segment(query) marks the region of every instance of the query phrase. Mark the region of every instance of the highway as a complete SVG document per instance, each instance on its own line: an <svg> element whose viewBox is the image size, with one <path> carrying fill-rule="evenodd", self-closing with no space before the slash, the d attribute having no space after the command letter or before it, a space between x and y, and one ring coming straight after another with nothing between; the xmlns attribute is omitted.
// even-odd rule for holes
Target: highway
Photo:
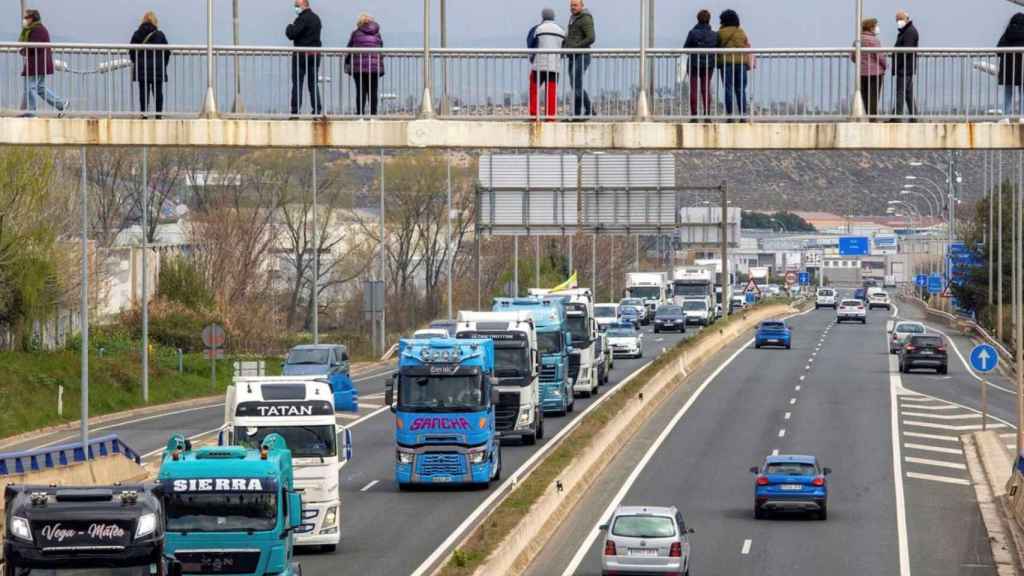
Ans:
<svg viewBox="0 0 1024 576"><path fill-rule="evenodd" d="M793 318L794 342L792 350L756 349L745 341L725 351L664 405L622 452L551 539L528 574L599 574L603 540L596 529L617 505L677 505L696 534L691 537L694 574L758 575L810 573L849 574L995 574L988 542L955 435L981 426L977 414L956 402L977 393L977 383L952 351L948 378L924 372L901 376L886 349L886 310L870 311L868 323L834 325L834 312L824 309ZM785 453L813 453L831 469L829 519L825 522L797 516L753 520L753 479L748 469L776 450ZM1008 419L1013 412L1013 396L990 396L994 413ZM954 339L963 354L969 344ZM909 318L920 312L907 308Z"/></svg>

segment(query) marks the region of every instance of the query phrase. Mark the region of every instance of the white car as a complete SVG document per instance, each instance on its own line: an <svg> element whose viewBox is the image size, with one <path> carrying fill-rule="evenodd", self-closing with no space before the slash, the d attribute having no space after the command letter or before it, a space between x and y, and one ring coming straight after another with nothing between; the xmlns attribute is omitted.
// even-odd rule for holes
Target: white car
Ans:
<svg viewBox="0 0 1024 576"><path fill-rule="evenodd" d="M614 356L627 356L638 358L643 357L643 334L634 328L623 324L618 324L608 328L605 333L610 348Z"/></svg>
<svg viewBox="0 0 1024 576"><path fill-rule="evenodd" d="M889 295L883 291L877 291L879 292L870 293L868 297L868 309L880 308L891 309L891 304Z"/></svg>
<svg viewBox="0 0 1024 576"><path fill-rule="evenodd" d="M860 300L852 299L844 299L839 304L836 311L836 324L849 320L858 321L866 325L867 311L864 302Z"/></svg>
<svg viewBox="0 0 1024 576"><path fill-rule="evenodd" d="M605 331L610 325L618 323L619 311L619 303L599 303L594 305L594 316L597 322L599 331Z"/></svg>
<svg viewBox="0 0 1024 576"><path fill-rule="evenodd" d="M824 307L830 307L834 309L836 308L836 293L834 289L828 288L819 288L816 294L816 309Z"/></svg>
<svg viewBox="0 0 1024 576"><path fill-rule="evenodd" d="M899 321L894 325L890 334L889 345L889 354L896 354L901 347L906 343L910 336L917 335L922 335L926 333L926 328L922 323L911 321Z"/></svg>
<svg viewBox="0 0 1024 576"><path fill-rule="evenodd" d="M702 326L707 326L713 322L713 317L714 311L710 310L706 300L684 300L682 304L683 313L687 324L698 324Z"/></svg>

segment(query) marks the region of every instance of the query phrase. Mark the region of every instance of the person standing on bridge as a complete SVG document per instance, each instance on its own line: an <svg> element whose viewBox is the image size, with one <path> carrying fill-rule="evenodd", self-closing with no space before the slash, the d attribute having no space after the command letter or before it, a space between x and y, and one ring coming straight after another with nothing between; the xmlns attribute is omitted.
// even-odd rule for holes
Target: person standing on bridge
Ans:
<svg viewBox="0 0 1024 576"><path fill-rule="evenodd" d="M171 55L169 50L141 50L134 50L129 53L132 64L133 80L137 82L139 87L139 100L140 110L145 118L148 107L148 97L150 93L154 94L156 118L160 119L163 110L164 100L164 83L167 79L166 71ZM168 41L164 33L158 29L158 21L154 12L149 11L144 14L142 23L132 36L130 43L142 45L167 45Z"/></svg>
<svg viewBox="0 0 1024 576"><path fill-rule="evenodd" d="M19 53L25 58L21 75L24 79L24 95L26 110L25 116L33 116L37 108L37 97L41 97L50 105L58 110L58 117L63 117L71 106L67 100L62 99L46 87L46 76L54 74L54 66L51 49L45 46L40 48L20 48ZM29 43L50 44L50 38L47 28L42 24L39 10L29 9L24 12L23 26L18 42Z"/></svg>
<svg viewBox="0 0 1024 576"><path fill-rule="evenodd" d="M914 79L916 72L916 63L917 55L913 53L894 53L893 72L896 96L895 114L898 117L903 116L905 107L907 116L913 117L915 113L914 92ZM896 15L897 26L899 31L895 46L897 48L917 48L919 44L919 34L908 13L901 9ZM895 121L901 121L897 117Z"/></svg>
<svg viewBox="0 0 1024 576"><path fill-rule="evenodd" d="M562 47L566 49L587 49L592 47L596 40L595 27L592 15L584 6L583 0L570 0L570 6L571 16L569 21L567 33ZM573 87L574 94L573 103L573 116L590 116L594 113L589 95L584 86L584 76L591 63L591 56L587 54L570 54L568 70Z"/></svg>
<svg viewBox="0 0 1024 576"><path fill-rule="evenodd" d="M302 101L302 83L306 82L310 96L313 116L322 115L322 101L318 85L318 74L321 56L318 52L305 52L297 51L292 54L291 65L291 113L293 117L298 116ZM297 15L295 21L286 27L286 35L296 48L322 48L321 34L322 26L320 18L310 8L309 0L295 0L294 9Z"/></svg>
<svg viewBox="0 0 1024 576"><path fill-rule="evenodd" d="M714 73L716 58L715 54L703 53L694 53L689 55L688 62L690 114L695 117L701 113L698 107L698 90L701 96L700 100L704 116L710 114L711 81ZM683 48L706 50L717 48L718 43L718 35L710 26L711 13L707 10L701 9L697 15L697 25L689 32Z"/></svg>
<svg viewBox="0 0 1024 576"><path fill-rule="evenodd" d="M1004 100L1003 113L1008 118L1014 115L1015 110L1020 115L1020 109L1014 109L1014 93L1022 93L1022 86L1024 86L1024 54L1001 52L999 56L999 84L1004 88ZM998 48L1015 48L1024 47L1024 13L1018 12L1012 17L998 43Z"/></svg>
<svg viewBox="0 0 1024 576"><path fill-rule="evenodd" d="M865 113L869 116L876 116L878 112L878 103L881 96L885 73L888 66L886 57L883 53L875 52L866 52L861 55L860 73L861 89L861 98ZM863 19L861 30L861 43L864 48L881 48L879 37L880 32L877 18ZM850 57L855 59L855 55Z"/></svg>
<svg viewBox="0 0 1024 576"><path fill-rule="evenodd" d="M754 60L752 54L735 52L719 55L716 63L720 67L724 83L725 95L725 105L727 115L732 116L735 110L737 116L745 116L748 111L747 97L746 93L748 72L752 69ZM731 9L727 9L720 14L720 28L718 32L718 47L728 49L739 49L750 48L750 41L740 23L740 19L737 12Z"/></svg>
<svg viewBox="0 0 1024 576"><path fill-rule="evenodd" d="M384 63L381 53L377 52L355 53L347 55L345 59L345 72L353 77L356 88L356 114L362 116L366 114L367 101L369 101L369 114L373 116L377 115L378 111L380 77L384 76ZM359 16L356 24L356 28L351 34L347 46L351 48L383 48L383 42L378 23L369 15L364 13Z"/></svg>
<svg viewBox="0 0 1024 576"><path fill-rule="evenodd" d="M557 84L561 63L559 54L552 52L542 53L531 55L531 71L529 77L529 113L531 117L537 118L540 114L539 107L539 92L542 85L545 89L545 107L547 116L552 119L557 113ZM555 11L549 7L542 10L542 22L531 29L527 41L528 48L542 50L557 50L561 48L566 37L565 32L555 21Z"/></svg>

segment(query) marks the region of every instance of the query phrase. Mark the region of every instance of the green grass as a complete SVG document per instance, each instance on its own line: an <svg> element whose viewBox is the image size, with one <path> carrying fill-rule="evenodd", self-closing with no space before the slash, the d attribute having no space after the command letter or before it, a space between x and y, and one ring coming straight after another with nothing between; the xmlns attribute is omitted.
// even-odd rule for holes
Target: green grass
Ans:
<svg viewBox="0 0 1024 576"><path fill-rule="evenodd" d="M642 370L639 374L617 391L615 395L585 417L578 427L555 449L540 464L476 529L462 546L455 550L440 572L441 576L465 576L473 573L499 545L506 535L514 529L551 484L555 482L571 462L587 448L608 422L624 409L648 383L663 367L677 359L679 352L695 346L712 334L714 330L703 330L694 337L680 342ZM774 299L761 303L712 326L717 329L724 329L750 312L775 304L788 304L788 300Z"/></svg>
<svg viewBox="0 0 1024 576"><path fill-rule="evenodd" d="M0 352L0 412L4 415L0 422L0 438L77 420L80 414L80 354L76 351L67 350L54 352ZM92 351L89 361L90 416L97 416L144 406L142 401L139 344L128 341L106 347L102 356L97 349ZM176 351L168 348L153 346L150 358L150 405L223 394L232 377L232 356L217 361L217 382L211 384L210 361L197 354L185 354L183 364L183 372L179 374ZM267 371L271 375L280 373L279 359L267 359ZM58 388L64 386L63 403L63 418L57 415Z"/></svg>

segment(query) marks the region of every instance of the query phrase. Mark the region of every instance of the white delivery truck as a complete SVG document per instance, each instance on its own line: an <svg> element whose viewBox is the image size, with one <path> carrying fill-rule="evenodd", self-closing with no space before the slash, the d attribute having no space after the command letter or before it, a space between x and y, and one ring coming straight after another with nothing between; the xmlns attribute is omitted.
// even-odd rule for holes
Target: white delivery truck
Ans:
<svg viewBox="0 0 1024 576"><path fill-rule="evenodd" d="M291 453L296 487L302 494L302 524L295 532L295 546L319 546L322 550L333 551L340 540L341 502L339 488L339 471L352 457L351 431L336 423L333 399L330 385L326 379L297 376L282 377L236 377L227 390L225 406L225 424L221 432L220 443L258 449L267 435L275 433L283 437Z"/></svg>
<svg viewBox="0 0 1024 576"><path fill-rule="evenodd" d="M589 396L597 393L600 385L596 364L598 340L598 324L594 317L594 305L592 291L586 288L576 288L550 292L547 298L563 298L572 341L572 350L569 357L569 374L573 381L573 391L576 395Z"/></svg>
<svg viewBox="0 0 1024 576"><path fill-rule="evenodd" d="M673 286L673 301L676 305L683 306L685 311L684 302L698 300L704 302L707 314L701 323L705 325L713 321L716 311L715 274L712 269L696 266L678 268L674 271ZM696 313L696 309L691 311Z"/></svg>
<svg viewBox="0 0 1024 576"><path fill-rule="evenodd" d="M530 445L544 437L543 412L540 400L538 343L532 313L525 311L493 312L460 311L458 317L456 339L491 339L494 343L494 375L497 379L498 401L495 407L495 429L502 438L519 436L524 443Z"/></svg>
<svg viewBox="0 0 1024 576"><path fill-rule="evenodd" d="M668 300L668 281L666 272L628 272L626 276L626 297L643 299L648 312L648 317L652 318L658 306L665 304Z"/></svg>

